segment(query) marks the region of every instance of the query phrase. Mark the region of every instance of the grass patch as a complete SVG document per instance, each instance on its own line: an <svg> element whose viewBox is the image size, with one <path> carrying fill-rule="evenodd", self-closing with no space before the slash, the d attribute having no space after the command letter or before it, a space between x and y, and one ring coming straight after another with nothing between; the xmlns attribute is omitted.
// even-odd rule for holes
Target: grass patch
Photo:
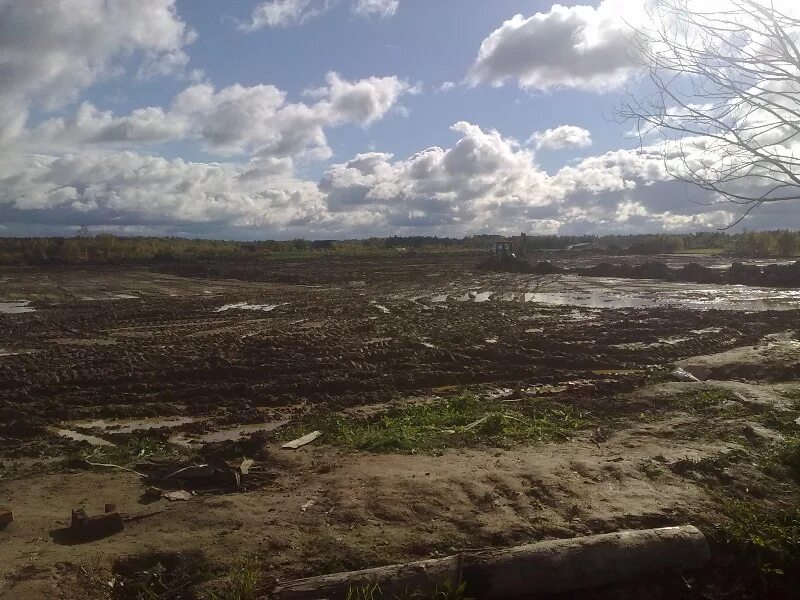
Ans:
<svg viewBox="0 0 800 600"><path fill-rule="evenodd" d="M149 458L172 458L181 456L181 452L164 441L146 436L135 436L122 445L114 446L101 446L95 447L88 451L81 453L80 457L90 462L98 462L126 466L138 460Z"/></svg>
<svg viewBox="0 0 800 600"><path fill-rule="evenodd" d="M212 591L209 595L209 600L254 600L259 597L259 590L263 580L263 574L260 562L255 555L246 555L233 565L222 581L222 589L218 591Z"/></svg>
<svg viewBox="0 0 800 600"><path fill-rule="evenodd" d="M791 411L770 411L763 420L764 425L783 434L785 438L775 449L770 459L771 464L781 466L787 469L794 480L800 483L800 425L796 422L800 414L800 402L797 402Z"/></svg>
<svg viewBox="0 0 800 600"><path fill-rule="evenodd" d="M520 442L543 442L569 438L571 434L590 425L588 415L565 407L536 404L518 404L512 407L498 400L482 400L468 393L442 401L393 409L375 419L363 421L355 420L339 415L332 415L315 421L310 425L324 432L326 440L337 445L373 452L402 452L427 451L452 447L464 447L482 444L504 446Z"/></svg>
<svg viewBox="0 0 800 600"><path fill-rule="evenodd" d="M786 440L780 447L776 453L776 459L784 466L788 469L795 481L800 482L800 437L793 437Z"/></svg>
<svg viewBox="0 0 800 600"><path fill-rule="evenodd" d="M466 583L463 582L456 586L448 582L442 586L437 586L432 595L426 595L419 592L410 592L400 596L393 596L391 600L472 600L467 596ZM385 597L377 583L356 587L351 587L347 592L346 600L389 600Z"/></svg>
<svg viewBox="0 0 800 600"><path fill-rule="evenodd" d="M672 408L693 412L708 413L731 413L731 417L736 415L732 414L743 411L738 403L734 404L728 404L736 401L736 396L732 391L721 388L714 388L706 390L681 394L670 403Z"/></svg>
<svg viewBox="0 0 800 600"><path fill-rule="evenodd" d="M796 400L800 406L800 387L791 387L793 388L788 388L784 390L781 394L785 397L792 400Z"/></svg>
<svg viewBox="0 0 800 600"><path fill-rule="evenodd" d="M738 500L722 502L723 511L729 520L721 528L725 542L734 548L764 575L770 576L790 574L786 571L797 571L800 564L800 508L796 507L781 511L773 511L766 509L762 503Z"/></svg>

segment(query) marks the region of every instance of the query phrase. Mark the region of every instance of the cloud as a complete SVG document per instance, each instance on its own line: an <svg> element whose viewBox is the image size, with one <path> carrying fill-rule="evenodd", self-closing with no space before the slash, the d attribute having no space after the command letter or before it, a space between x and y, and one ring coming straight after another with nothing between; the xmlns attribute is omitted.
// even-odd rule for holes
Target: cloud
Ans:
<svg viewBox="0 0 800 600"><path fill-rule="evenodd" d="M385 18L394 16L399 6L399 0L357 0L353 7L354 13L360 16L367 17L376 17Z"/></svg>
<svg viewBox="0 0 800 600"><path fill-rule="evenodd" d="M661 146L619 151L587 158L549 174L536 165L534 154L514 140L464 121L452 126L461 138L452 148L431 147L403 160L395 160L390 154L374 152L360 155L349 161L332 166L324 176L318 188L326 195L328 210L333 217L371 215L383 231L424 231L430 233L464 234L482 231L513 232L521 230L572 233L620 231L674 231L721 226L731 222L733 215L730 205L715 205L709 194L692 192L694 202L690 201L686 187L671 180L666 170ZM702 146L692 149L696 161L702 156Z"/></svg>
<svg viewBox="0 0 800 600"><path fill-rule="evenodd" d="M533 145L538 150L550 150L586 148L592 145L592 141L591 132L580 127L568 125L565 125L543 131L534 133L528 141L528 143Z"/></svg>
<svg viewBox="0 0 800 600"><path fill-rule="evenodd" d="M189 60L184 48L197 36L178 16L174 0L62 0L55 2L48 0L0 0L0 71L3 81L0 87L0 139L14 137L23 129L31 107L51 109L75 100L80 91L119 68L118 58L138 57L140 76L171 73L184 68Z"/></svg>
<svg viewBox="0 0 800 600"><path fill-rule="evenodd" d="M638 31L651 31L654 21L669 32L674 17L667 12L658 11L658 0L600 0L596 6L586 5L565 6L556 3L547 11L528 17L518 14L508 20L484 39L467 78L473 85L484 84L500 86L512 79L522 88L533 91L570 88L601 92L617 89L641 67L634 42ZM686 0L686 9L690 14L709 15L738 12L743 9L730 0ZM796 0L767 0L765 4L793 17L800 15L800 9ZM696 40L697 31L683 23L675 33L691 46ZM736 27L730 27L731 38L738 36Z"/></svg>
<svg viewBox="0 0 800 600"><path fill-rule="evenodd" d="M474 84L487 83L498 87L510 79L516 80L521 87L532 90L545 90L560 87L569 87L600 91L614 88L624 82L637 65L631 54L631 31L625 20L637 22L644 2L624 2L620 0L602 0L597 7L580 5L569 7L556 4L547 13L537 13L527 19L518 13L483 40L468 79Z"/></svg>
<svg viewBox="0 0 800 600"><path fill-rule="evenodd" d="M213 223L241 227L285 227L291 224L311 224L324 209L321 197L314 184L295 180L290 177L248 178L246 168L216 163L195 163L128 152L83 152L58 157L34 155L16 158L14 164L4 163L0 168L0 181L4 182L0 195L0 212L7 221L21 220L32 223L54 222L65 225L84 224L137 226L203 224Z"/></svg>
<svg viewBox="0 0 800 600"><path fill-rule="evenodd" d="M325 0L267 0L257 5L254 9L249 22L240 24L240 29L244 31L254 31L268 27L287 27L301 24L310 19L319 15L328 9L329 3Z"/></svg>
<svg viewBox="0 0 800 600"><path fill-rule="evenodd" d="M176 96L169 108L150 107L137 110L126 116L115 116L112 112L99 110L90 103L83 103L73 116L53 118L42 123L28 134L27 140L38 148L55 146L66 149L76 149L88 145L138 144L149 145L184 139L198 141L207 151L227 155L257 152L260 156L293 157L306 154L326 159L330 154L325 133L326 128L346 124L353 124L366 127L385 116L403 94L415 90L407 82L396 77L372 77L352 82L335 73L329 73L324 87L307 92L319 100L312 104L286 102L286 93L272 85L241 86L237 84L218 90L208 83L192 85Z"/></svg>
<svg viewBox="0 0 800 600"><path fill-rule="evenodd" d="M301 25L312 19L326 13L338 0L264 0L255 7L248 22L239 24L239 30L251 32L270 27L288 27ZM352 12L360 17L369 18L387 18L395 15L399 6L399 0L353 0L351 7Z"/></svg>
<svg viewBox="0 0 800 600"><path fill-rule="evenodd" d="M452 126L460 138L449 148L433 146L401 160L382 152L364 153L329 167L318 182L299 179L293 172L291 158L260 154L242 163L198 163L126 151L90 150L59 155L0 153L0 222L32 228L110 227L133 231L143 228L185 235L226 235L230 237L344 237L399 234L463 235L478 232L584 233L681 231L722 226L732 221L736 213L728 204L715 204L713 197L672 181L666 171L662 146L618 150L586 158L549 174L537 165L533 151L510 138L464 121ZM791 218L800 218L800 202L769 206L757 215L758 228L782 227ZM706 149L701 139L689 146L689 160L702 161ZM680 157L667 155L667 160L679 165Z"/></svg>

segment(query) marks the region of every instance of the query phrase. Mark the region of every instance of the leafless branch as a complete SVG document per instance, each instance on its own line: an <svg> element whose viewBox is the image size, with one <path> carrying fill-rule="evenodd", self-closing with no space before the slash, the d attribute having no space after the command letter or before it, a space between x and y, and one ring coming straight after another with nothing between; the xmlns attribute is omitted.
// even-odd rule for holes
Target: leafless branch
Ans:
<svg viewBox="0 0 800 600"><path fill-rule="evenodd" d="M633 37L633 51L644 69L638 92L631 93L619 112L621 119L635 121L641 145L651 145L654 138L661 144L665 168L670 176L709 192L718 200L744 206L746 211L730 228L765 203L800 199L800 116L800 19L776 9L769 0L731 0L727 9L704 12L689 0L657 0L649 15L651 25Z"/></svg>

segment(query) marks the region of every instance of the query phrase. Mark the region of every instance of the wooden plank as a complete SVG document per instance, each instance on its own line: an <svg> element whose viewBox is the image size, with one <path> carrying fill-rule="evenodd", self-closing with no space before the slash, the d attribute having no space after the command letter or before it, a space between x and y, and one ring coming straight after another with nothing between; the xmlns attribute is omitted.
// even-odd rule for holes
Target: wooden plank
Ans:
<svg viewBox="0 0 800 600"><path fill-rule="evenodd" d="M281 447L284 449L297 449L310 443L322 436L322 431L315 431L295 440L286 443Z"/></svg>

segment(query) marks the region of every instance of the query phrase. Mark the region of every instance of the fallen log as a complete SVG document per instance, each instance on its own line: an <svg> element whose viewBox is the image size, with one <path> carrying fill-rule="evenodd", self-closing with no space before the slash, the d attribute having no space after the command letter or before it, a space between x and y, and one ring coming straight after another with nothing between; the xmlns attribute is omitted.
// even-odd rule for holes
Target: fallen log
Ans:
<svg viewBox="0 0 800 600"><path fill-rule="evenodd" d="M703 534L693 525L646 530L628 531L563 540L548 541L506 549L492 550L352 572L320 576L286 583L274 589L274 597L280 600L337 600L347 598L348 591L377 584L386 599L415 592L429 598L448 585L456 586L465 581L467 596L484 600L501 600L558 593L590 588L635 578L655 571L697 569L703 567L710 557L709 546Z"/></svg>

